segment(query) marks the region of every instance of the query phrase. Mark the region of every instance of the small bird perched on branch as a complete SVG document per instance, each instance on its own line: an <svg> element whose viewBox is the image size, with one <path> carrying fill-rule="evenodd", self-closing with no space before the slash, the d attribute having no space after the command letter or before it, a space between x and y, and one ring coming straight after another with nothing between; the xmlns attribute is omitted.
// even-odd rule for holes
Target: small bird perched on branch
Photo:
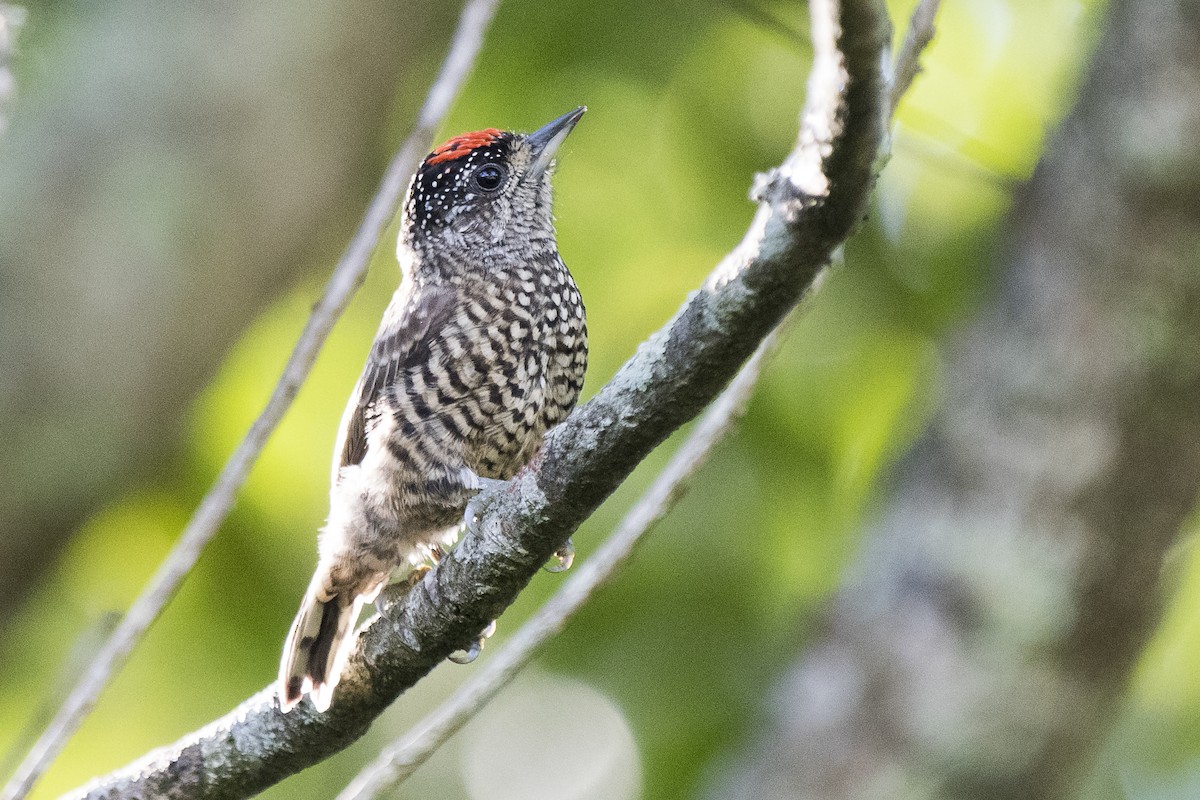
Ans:
<svg viewBox="0 0 1200 800"><path fill-rule="evenodd" d="M394 571L427 563L452 543L469 501L488 480L508 480L534 457L547 429L564 419L576 404L588 360L585 310L577 286L559 255L553 225L550 175L555 152L587 109L582 106L528 135L489 129L454 137L428 155L415 174L406 195L397 250L403 278L383 318L364 370L344 412L334 457L329 517L320 538L319 563L286 642L279 672L280 707L289 711L307 692L319 711L326 711L355 638L349 635L364 603L372 602Z"/></svg>

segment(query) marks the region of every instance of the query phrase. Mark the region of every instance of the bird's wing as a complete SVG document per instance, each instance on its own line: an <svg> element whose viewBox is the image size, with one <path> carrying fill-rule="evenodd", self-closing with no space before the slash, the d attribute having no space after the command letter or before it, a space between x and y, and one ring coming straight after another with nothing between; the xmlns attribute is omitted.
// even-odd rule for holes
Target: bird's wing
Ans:
<svg viewBox="0 0 1200 800"><path fill-rule="evenodd" d="M335 452L340 454L334 466L335 475L341 467L360 463L366 454L368 424L376 413L376 404L405 368L421 363L430 357L430 344L454 313L456 297L451 289L438 287L426 287L416 293L398 292L385 314L367 360L365 368L344 415L341 430L341 442Z"/></svg>

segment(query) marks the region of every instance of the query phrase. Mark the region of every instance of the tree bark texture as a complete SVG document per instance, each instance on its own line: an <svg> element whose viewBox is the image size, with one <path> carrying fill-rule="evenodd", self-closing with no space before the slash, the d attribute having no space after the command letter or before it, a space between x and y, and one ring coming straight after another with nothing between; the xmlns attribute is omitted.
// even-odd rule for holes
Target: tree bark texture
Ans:
<svg viewBox="0 0 1200 800"><path fill-rule="evenodd" d="M1200 13L1198 1L1125 0L1109 6L1106 27L1073 109L1053 139L1034 176L1018 194L997 260L997 287L950 355L941 412L898 470L893 490L814 640L775 690L768 732L710 795L725 798L1059 798L1073 795L1120 703L1129 675L1160 614L1162 560L1196 502L1200 479Z"/></svg>

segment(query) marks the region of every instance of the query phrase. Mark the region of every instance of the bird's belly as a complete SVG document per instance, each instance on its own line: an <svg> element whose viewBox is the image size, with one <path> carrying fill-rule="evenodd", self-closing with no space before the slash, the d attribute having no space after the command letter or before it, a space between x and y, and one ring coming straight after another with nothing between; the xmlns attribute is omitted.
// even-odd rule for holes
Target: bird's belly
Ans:
<svg viewBox="0 0 1200 800"><path fill-rule="evenodd" d="M482 409L487 422L480 435L473 440L465 455L466 465L482 477L503 480L509 480L531 459L540 446L546 429L544 392L540 388L530 387L520 402L513 405Z"/></svg>
<svg viewBox="0 0 1200 800"><path fill-rule="evenodd" d="M331 586L353 586L361 594L399 564L420 563L429 557L431 547L446 543L448 534L460 523L465 505L473 493L461 476L440 468L432 473L417 472L391 458L383 457L368 459L365 463L344 468L333 488L330 516L321 539L321 551L332 566ZM338 553L356 553L352 561L339 558Z"/></svg>

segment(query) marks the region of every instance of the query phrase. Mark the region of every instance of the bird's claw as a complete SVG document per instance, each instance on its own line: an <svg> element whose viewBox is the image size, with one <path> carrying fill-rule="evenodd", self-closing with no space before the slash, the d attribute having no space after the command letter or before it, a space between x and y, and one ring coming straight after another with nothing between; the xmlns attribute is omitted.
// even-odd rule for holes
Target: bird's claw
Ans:
<svg viewBox="0 0 1200 800"><path fill-rule="evenodd" d="M373 601L378 611L385 614L388 609L402 601L405 596L423 579L424 575L430 571L431 567L427 564L420 564L415 566L408 573L398 580L383 587Z"/></svg>
<svg viewBox="0 0 1200 800"><path fill-rule="evenodd" d="M432 568L431 564L422 563L414 566L412 569L397 585L402 586L406 592L410 590L417 585Z"/></svg>
<svg viewBox="0 0 1200 800"><path fill-rule="evenodd" d="M488 503L481 499L484 494L493 489L498 489L507 483L500 480L475 476L478 491L468 502L464 514L464 525L468 531L476 532L476 525L481 515L486 511Z"/></svg>

